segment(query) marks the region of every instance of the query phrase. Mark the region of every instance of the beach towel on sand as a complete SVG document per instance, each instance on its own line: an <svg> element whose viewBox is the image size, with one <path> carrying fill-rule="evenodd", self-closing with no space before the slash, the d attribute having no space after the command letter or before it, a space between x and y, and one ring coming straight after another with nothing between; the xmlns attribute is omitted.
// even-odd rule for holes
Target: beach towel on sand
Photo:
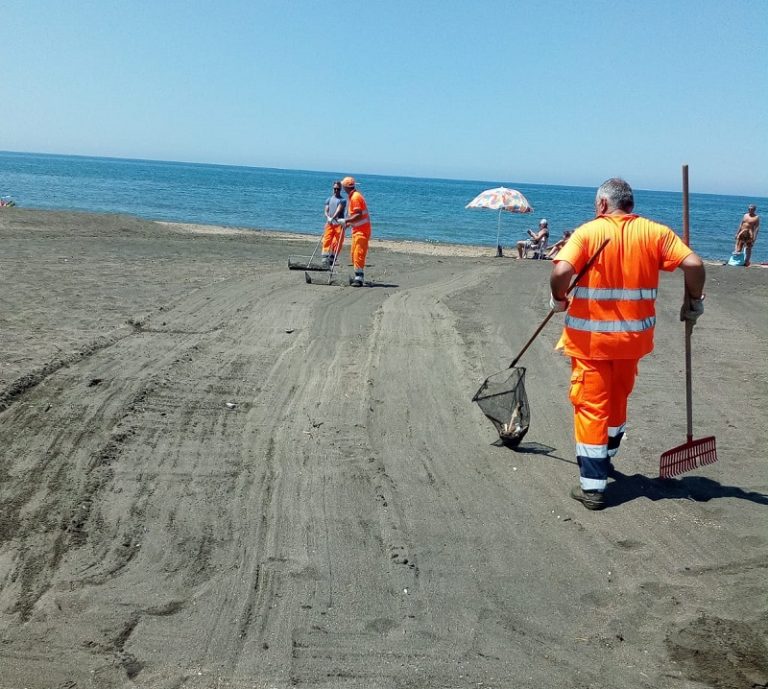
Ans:
<svg viewBox="0 0 768 689"><path fill-rule="evenodd" d="M727 265L732 266L745 266L746 256L744 251L732 253L728 261Z"/></svg>

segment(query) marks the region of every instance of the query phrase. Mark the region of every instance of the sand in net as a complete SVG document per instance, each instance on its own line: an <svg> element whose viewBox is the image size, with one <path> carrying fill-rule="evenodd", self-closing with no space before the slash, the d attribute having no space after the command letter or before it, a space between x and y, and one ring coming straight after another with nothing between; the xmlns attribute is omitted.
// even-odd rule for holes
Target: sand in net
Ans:
<svg viewBox="0 0 768 689"><path fill-rule="evenodd" d="M513 367L488 377L473 398L487 418L492 421L501 439L506 445L517 446L528 431L530 420L530 411L524 383L526 369L522 367Z"/></svg>

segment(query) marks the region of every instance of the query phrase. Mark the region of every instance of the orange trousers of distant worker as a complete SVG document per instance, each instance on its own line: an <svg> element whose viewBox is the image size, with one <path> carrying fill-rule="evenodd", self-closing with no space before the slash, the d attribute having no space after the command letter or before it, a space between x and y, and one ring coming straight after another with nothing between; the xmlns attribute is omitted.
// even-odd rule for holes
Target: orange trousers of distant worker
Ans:
<svg viewBox="0 0 768 689"><path fill-rule="evenodd" d="M621 359L607 360L581 359L573 357L569 396L574 409L574 428L577 460L580 468L580 483L583 490L605 490L611 460L617 453L626 427L627 402L634 386L638 368L638 359Z"/></svg>
<svg viewBox="0 0 768 689"><path fill-rule="evenodd" d="M370 236L370 230L361 230L354 229L352 233L351 253L353 266L356 273L361 273L364 271Z"/></svg>
<svg viewBox="0 0 768 689"><path fill-rule="evenodd" d="M323 256L327 256L331 254L335 256L339 256L344 242L344 230L343 225L330 223L326 223L322 239L322 252Z"/></svg>

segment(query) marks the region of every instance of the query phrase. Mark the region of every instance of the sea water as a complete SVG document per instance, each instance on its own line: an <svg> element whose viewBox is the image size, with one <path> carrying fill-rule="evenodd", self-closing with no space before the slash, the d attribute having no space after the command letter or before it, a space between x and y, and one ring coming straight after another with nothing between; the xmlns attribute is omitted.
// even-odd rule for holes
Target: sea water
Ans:
<svg viewBox="0 0 768 689"><path fill-rule="evenodd" d="M346 174L338 171L324 172L107 158L0 152L0 196L11 195L19 207L129 214L148 219L316 234L323 232L323 207L333 182ZM353 172L366 199L376 238L489 246L494 252L498 230L502 246L509 247L526 236L526 229L536 229L539 218L548 218L553 240L593 217L595 188L529 184L519 180L453 180L372 175ZM730 256L737 227L750 202L768 211L768 200L763 198L690 193L690 244L703 258L724 261ZM680 193L635 189L636 212L682 231L682 197ZM483 189L505 186L520 190L534 207L536 212L525 215L464 208ZM753 253L753 262L768 261L768 235L758 241Z"/></svg>

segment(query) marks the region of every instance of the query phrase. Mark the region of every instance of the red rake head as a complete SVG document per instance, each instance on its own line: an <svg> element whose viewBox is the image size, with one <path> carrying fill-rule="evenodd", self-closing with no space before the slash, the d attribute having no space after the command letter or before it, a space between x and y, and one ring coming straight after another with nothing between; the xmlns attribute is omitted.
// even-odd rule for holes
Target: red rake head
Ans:
<svg viewBox="0 0 768 689"><path fill-rule="evenodd" d="M659 474L660 478L670 478L692 470L700 466L711 464L717 461L716 446L716 440L713 435L702 439L689 441L662 454L660 458Z"/></svg>

